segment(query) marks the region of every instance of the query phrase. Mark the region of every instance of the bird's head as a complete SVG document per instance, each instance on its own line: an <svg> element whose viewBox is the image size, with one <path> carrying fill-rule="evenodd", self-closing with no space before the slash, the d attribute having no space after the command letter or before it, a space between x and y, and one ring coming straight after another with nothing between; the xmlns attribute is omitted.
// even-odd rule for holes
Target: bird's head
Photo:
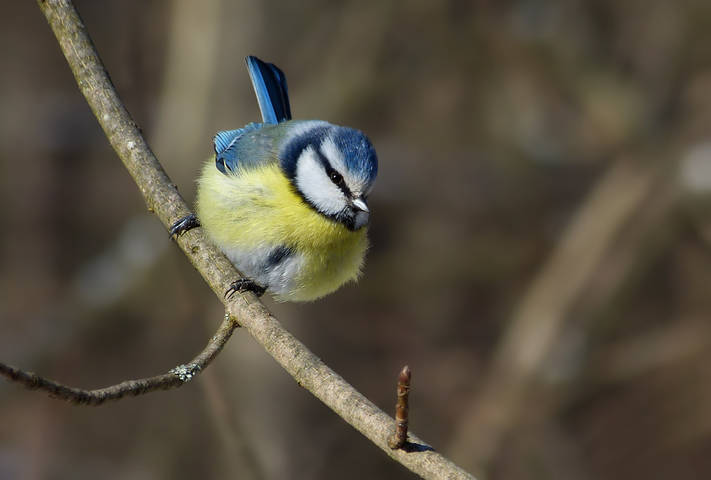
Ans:
<svg viewBox="0 0 711 480"><path fill-rule="evenodd" d="M357 230L368 224L370 214L367 204L367 197L373 186L378 169L376 152L368 138L361 132L354 129L332 125L325 122L306 122L294 126L289 132L280 154L282 168L303 200L321 214L344 225L351 230Z"/></svg>

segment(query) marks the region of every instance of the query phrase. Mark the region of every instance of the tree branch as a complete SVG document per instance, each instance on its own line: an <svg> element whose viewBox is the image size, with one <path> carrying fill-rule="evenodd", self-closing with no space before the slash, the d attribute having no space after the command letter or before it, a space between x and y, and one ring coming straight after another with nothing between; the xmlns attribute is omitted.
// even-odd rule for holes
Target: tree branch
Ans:
<svg viewBox="0 0 711 480"><path fill-rule="evenodd" d="M93 390L86 390L67 386L32 373L5 364L0 362L0 374L31 389L44 390L54 397L70 401L77 404L92 405L99 405L109 400L117 400L127 396L135 396L158 390L165 390L181 386L189 381L203 369L208 366L222 349L231 336L237 325L232 318L226 315L216 334L210 340L204 350L188 363L171 369L168 373L146 378L126 381L104 388Z"/></svg>
<svg viewBox="0 0 711 480"><path fill-rule="evenodd" d="M253 294L236 295L225 301L222 294L239 275L234 267L225 256L207 241L200 229L195 229L178 238L177 243L210 287L225 304L230 323L239 322L294 379L390 456L412 471L426 478L473 478L472 476L435 451L412 433L409 438L413 448L393 450L387 445L387 438L394 428L393 420L328 367L280 324ZM120 100L77 13L70 0L38 0L38 4L54 33L81 90L112 146L137 184L150 211L156 214L166 227L189 213L189 209L160 165Z"/></svg>

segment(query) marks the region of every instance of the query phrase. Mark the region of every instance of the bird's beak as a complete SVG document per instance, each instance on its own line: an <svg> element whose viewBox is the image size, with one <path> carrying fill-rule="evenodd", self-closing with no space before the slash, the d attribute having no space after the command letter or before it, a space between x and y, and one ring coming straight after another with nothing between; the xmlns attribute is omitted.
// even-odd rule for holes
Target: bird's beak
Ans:
<svg viewBox="0 0 711 480"><path fill-rule="evenodd" d="M353 199L352 204L353 202L353 206L359 210L364 212L369 213L369 209L365 201L365 200L360 197Z"/></svg>

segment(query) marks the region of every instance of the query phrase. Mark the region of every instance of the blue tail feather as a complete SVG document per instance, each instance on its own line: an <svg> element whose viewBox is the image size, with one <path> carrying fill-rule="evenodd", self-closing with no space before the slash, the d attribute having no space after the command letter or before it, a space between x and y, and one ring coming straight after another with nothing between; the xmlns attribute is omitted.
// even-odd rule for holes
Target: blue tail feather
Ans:
<svg viewBox="0 0 711 480"><path fill-rule="evenodd" d="M247 56L246 61L263 120L264 123L275 124L292 119L291 116L286 78L283 72L273 64L264 62L253 56Z"/></svg>

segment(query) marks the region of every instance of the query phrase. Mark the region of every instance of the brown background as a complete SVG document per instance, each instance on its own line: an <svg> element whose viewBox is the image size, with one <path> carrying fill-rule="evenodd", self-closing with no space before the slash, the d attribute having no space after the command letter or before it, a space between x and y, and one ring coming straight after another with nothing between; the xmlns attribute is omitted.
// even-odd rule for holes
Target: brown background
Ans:
<svg viewBox="0 0 711 480"><path fill-rule="evenodd" d="M462 466L491 479L711 479L711 225L708 206L711 176L711 5L708 1L637 0L386 2L170 1L136 2L83 0L76 3L121 96L173 181L191 201L195 177L217 130L236 128L259 117L242 57L251 53L278 64L288 75L294 117L323 119L365 130L378 150L381 169L372 198L372 246L362 281L314 304L269 304L288 329L381 408L392 410L396 373L405 362L413 368L412 429ZM80 95L46 23L33 2L4 2L0 16L0 359L76 386L95 387L166 371L197 353L222 317L220 305L144 205ZM244 332L238 332L212 367L187 387L95 408L75 407L0 381L0 478L408 478L412 477L292 381Z"/></svg>

